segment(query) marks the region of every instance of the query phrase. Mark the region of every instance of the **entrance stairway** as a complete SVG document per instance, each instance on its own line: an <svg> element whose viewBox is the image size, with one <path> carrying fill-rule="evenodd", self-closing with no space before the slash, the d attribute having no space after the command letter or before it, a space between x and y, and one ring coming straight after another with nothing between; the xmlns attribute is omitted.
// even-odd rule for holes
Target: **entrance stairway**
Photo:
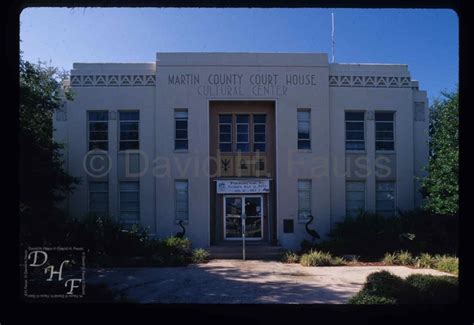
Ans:
<svg viewBox="0 0 474 325"><path fill-rule="evenodd" d="M246 260L279 260L284 252L284 248L278 245L271 245L266 242L257 242L247 241L245 250ZM216 259L242 259L242 241L236 241L234 242L227 242L221 243L207 247L206 249L210 252L211 258Z"/></svg>

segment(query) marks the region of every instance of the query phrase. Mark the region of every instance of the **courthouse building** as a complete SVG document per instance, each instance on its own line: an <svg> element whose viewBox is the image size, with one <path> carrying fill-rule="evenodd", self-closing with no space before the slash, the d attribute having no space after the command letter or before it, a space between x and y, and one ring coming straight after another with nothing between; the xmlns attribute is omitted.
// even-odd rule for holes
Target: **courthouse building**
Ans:
<svg viewBox="0 0 474 325"><path fill-rule="evenodd" d="M388 215L420 206L422 202L419 181L428 162L428 130L429 116L426 92L418 89L418 82L411 78L407 64L350 64L328 63L327 54L311 53L158 53L155 62L130 64L106 63L91 64L75 63L68 83L74 94L74 101L66 101L54 118L55 140L65 143L64 156L66 170L71 174L82 178L82 182L67 199L66 208L71 216L79 217L88 213L107 214L127 224L138 224L149 227L150 233L159 237L173 235L182 229L177 223L182 219L187 234L196 248L241 241L243 219L246 226L246 240L297 249L303 239L312 240L304 228L310 214L315 219L308 227L316 230L324 237L335 223L362 210Z"/></svg>

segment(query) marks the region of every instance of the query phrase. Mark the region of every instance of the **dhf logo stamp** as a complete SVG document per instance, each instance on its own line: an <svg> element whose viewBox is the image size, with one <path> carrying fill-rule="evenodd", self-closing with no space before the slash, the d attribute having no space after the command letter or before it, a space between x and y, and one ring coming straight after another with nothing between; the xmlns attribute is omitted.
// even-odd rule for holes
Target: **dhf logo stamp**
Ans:
<svg viewBox="0 0 474 325"><path fill-rule="evenodd" d="M85 252L83 248L73 247L30 247L25 250L24 263L24 296L28 298L82 298L85 294Z"/></svg>

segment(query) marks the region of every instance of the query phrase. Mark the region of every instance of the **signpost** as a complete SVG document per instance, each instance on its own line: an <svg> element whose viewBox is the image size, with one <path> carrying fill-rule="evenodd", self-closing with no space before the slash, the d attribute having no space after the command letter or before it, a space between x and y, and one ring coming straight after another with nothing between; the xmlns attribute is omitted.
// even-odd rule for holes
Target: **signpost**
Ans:
<svg viewBox="0 0 474 325"><path fill-rule="evenodd" d="M243 251L242 252L243 260L245 261L246 257L245 259L245 226L246 215L244 211L241 216L242 224L242 247Z"/></svg>

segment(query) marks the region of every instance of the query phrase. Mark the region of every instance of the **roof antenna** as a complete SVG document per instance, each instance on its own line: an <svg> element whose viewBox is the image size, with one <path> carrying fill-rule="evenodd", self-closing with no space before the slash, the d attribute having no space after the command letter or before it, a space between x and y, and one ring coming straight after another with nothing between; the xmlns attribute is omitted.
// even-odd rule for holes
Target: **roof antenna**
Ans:
<svg viewBox="0 0 474 325"><path fill-rule="evenodd" d="M335 49L335 30L334 17L334 13L331 13L332 21L332 63L334 63L335 59L335 53L334 55Z"/></svg>

